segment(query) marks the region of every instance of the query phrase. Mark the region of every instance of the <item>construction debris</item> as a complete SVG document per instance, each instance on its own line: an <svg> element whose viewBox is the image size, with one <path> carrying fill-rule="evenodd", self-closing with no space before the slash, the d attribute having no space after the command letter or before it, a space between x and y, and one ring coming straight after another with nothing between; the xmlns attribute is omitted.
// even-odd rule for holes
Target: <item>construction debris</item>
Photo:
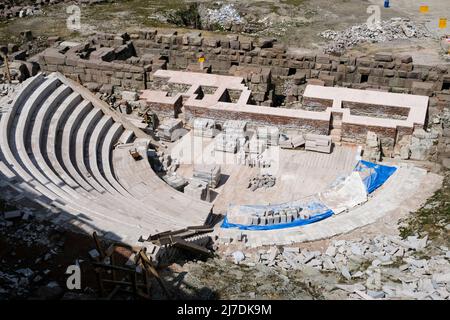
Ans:
<svg viewBox="0 0 450 320"><path fill-rule="evenodd" d="M356 25L342 31L327 30L320 33L319 35L326 39L332 40L332 42L325 47L324 51L327 53L341 53L348 49L361 43L368 42L373 43L390 41L398 39L421 38L430 36L430 34L423 25L418 25L406 18L391 18L391 20L376 22L370 25L366 23L360 25Z"/></svg>
<svg viewBox="0 0 450 320"><path fill-rule="evenodd" d="M239 141L237 136L233 135L229 135L222 133L221 133L216 137L215 142L215 150L220 152L235 153L237 152L239 145Z"/></svg>
<svg viewBox="0 0 450 320"><path fill-rule="evenodd" d="M223 130L227 136L234 136L239 138L243 138L245 137L245 133L247 129L247 123L246 121L234 120L229 120L225 122L223 126Z"/></svg>
<svg viewBox="0 0 450 320"><path fill-rule="evenodd" d="M285 149L295 149L305 145L306 141L303 136L304 135L291 135L281 134L280 137L279 142L280 148Z"/></svg>
<svg viewBox="0 0 450 320"><path fill-rule="evenodd" d="M325 153L331 153L331 149L332 145L331 138L330 136L326 136L313 134L308 134L304 136L306 141L305 144L305 150L307 150Z"/></svg>
<svg viewBox="0 0 450 320"><path fill-rule="evenodd" d="M158 128L158 137L165 141L169 141L170 142L174 141L176 137L178 137L176 134L176 130L181 128L183 127L183 123L181 119L168 118L162 122Z"/></svg>
<svg viewBox="0 0 450 320"><path fill-rule="evenodd" d="M201 118L197 118L194 120L193 127L193 132L194 136L212 138L216 136L218 130L216 128L216 123L214 120L210 119Z"/></svg>
<svg viewBox="0 0 450 320"><path fill-rule="evenodd" d="M275 186L276 182L276 177L273 176L269 174L263 174L249 179L249 184L247 188L251 190L251 191L255 191L260 188L264 188L266 189Z"/></svg>
<svg viewBox="0 0 450 320"><path fill-rule="evenodd" d="M427 237L410 236L404 239L397 236L380 236L369 238L350 240L333 240L324 252L311 250L307 248L291 247L276 248L272 247L267 250L259 250L257 255L249 252L241 252L245 257L245 261L241 260L238 263L246 265L261 264L286 270L302 270L310 268L328 273L334 273L344 281L351 284L338 284L333 287L345 292L352 299L436 299L441 300L450 298L450 272L450 264L448 260L449 251L447 247L436 248L437 252L433 257L419 258L430 243ZM234 248L232 252L240 252ZM233 253L232 257L234 263L235 258Z"/></svg>
<svg viewBox="0 0 450 320"><path fill-rule="evenodd" d="M248 152L251 154L257 154L257 155L261 154L265 151L267 146L267 142L259 139L258 139L255 134L250 140L248 144Z"/></svg>
<svg viewBox="0 0 450 320"><path fill-rule="evenodd" d="M265 127L258 127L257 130L257 138L265 143L265 145L270 146L277 146L279 142L279 139L280 133L278 128L273 126L267 126Z"/></svg>
<svg viewBox="0 0 450 320"><path fill-rule="evenodd" d="M210 188L215 188L219 185L221 178L221 169L220 165L213 164L209 165L204 164L206 165L198 165L194 166L193 177L199 180L206 182Z"/></svg>
<svg viewBox="0 0 450 320"><path fill-rule="evenodd" d="M199 179L195 178L192 178L189 183L184 189L184 193L191 197L202 200L207 200L208 192L208 183Z"/></svg>

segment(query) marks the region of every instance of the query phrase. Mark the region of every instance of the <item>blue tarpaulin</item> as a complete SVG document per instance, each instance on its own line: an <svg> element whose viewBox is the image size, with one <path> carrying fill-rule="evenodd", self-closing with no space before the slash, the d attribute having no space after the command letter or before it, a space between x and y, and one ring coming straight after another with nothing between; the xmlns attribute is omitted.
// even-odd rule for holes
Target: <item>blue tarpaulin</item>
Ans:
<svg viewBox="0 0 450 320"><path fill-rule="evenodd" d="M386 182L389 178L397 169L396 167L385 166L370 162L362 160L360 160L357 164L354 170L360 173L364 184L366 185L367 192L370 194Z"/></svg>
<svg viewBox="0 0 450 320"><path fill-rule="evenodd" d="M327 218L333 215L333 211L329 209L326 212L313 216L308 219L297 219L292 222L288 223L277 224L269 225L245 225L229 223L227 217L225 217L221 226L223 228L237 228L241 230L273 230L293 227L305 225L313 223Z"/></svg>
<svg viewBox="0 0 450 320"><path fill-rule="evenodd" d="M293 206L299 208L310 214L310 218L306 219L298 218L291 222L285 223L266 225L245 225L232 223L228 222L228 216L225 217L221 226L223 228L237 228L241 230L274 230L300 226L310 224L327 218L333 215L335 213L321 202L313 198L309 198L293 202L276 205L271 205L267 206L261 205L246 205L238 206L241 212L248 212L249 214L253 214L263 211L270 210L277 211L288 208ZM366 187L367 193L370 194L386 182L389 178L397 169L396 167L385 166L362 160L360 160L355 167L354 171L358 172L360 175L362 180Z"/></svg>

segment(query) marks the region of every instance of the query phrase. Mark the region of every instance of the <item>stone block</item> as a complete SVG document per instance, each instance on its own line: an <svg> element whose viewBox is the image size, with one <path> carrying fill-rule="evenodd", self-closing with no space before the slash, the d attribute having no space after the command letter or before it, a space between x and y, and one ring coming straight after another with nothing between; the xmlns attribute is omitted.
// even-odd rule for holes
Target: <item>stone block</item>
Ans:
<svg viewBox="0 0 450 320"><path fill-rule="evenodd" d="M316 58L316 63L323 64L329 64L330 62L330 56L328 55L317 55Z"/></svg>
<svg viewBox="0 0 450 320"><path fill-rule="evenodd" d="M388 62L389 62L393 61L393 57L391 53L376 53L375 56L375 61Z"/></svg>
<svg viewBox="0 0 450 320"><path fill-rule="evenodd" d="M241 50L247 51L251 51L253 49L253 45L251 41L249 42L241 42Z"/></svg>
<svg viewBox="0 0 450 320"><path fill-rule="evenodd" d="M325 82L323 80L315 79L307 79L307 83L311 85L324 86L325 86Z"/></svg>
<svg viewBox="0 0 450 320"><path fill-rule="evenodd" d="M335 82L335 78L334 76L326 75L321 75L323 74L319 75L319 80L322 80L324 82L325 86L334 86Z"/></svg>
<svg viewBox="0 0 450 320"><path fill-rule="evenodd" d="M42 54L43 57L46 64L58 65L65 64L65 59L66 59L65 55L64 55L60 53L55 49L53 48L48 48L50 49L46 49Z"/></svg>
<svg viewBox="0 0 450 320"><path fill-rule="evenodd" d="M360 73L362 75L370 75L371 73L371 68L361 67L358 68L358 73Z"/></svg>
<svg viewBox="0 0 450 320"><path fill-rule="evenodd" d="M425 82L413 82L412 85L412 93L416 95L432 96L433 92L434 85L433 83Z"/></svg>
<svg viewBox="0 0 450 320"><path fill-rule="evenodd" d="M131 91L122 91L121 94L122 99L129 101L137 101L139 97L138 94L138 93Z"/></svg>
<svg viewBox="0 0 450 320"><path fill-rule="evenodd" d="M414 62L413 61L413 59L411 55L403 55L405 56L401 56L400 59L401 62L406 64Z"/></svg>
<svg viewBox="0 0 450 320"><path fill-rule="evenodd" d="M230 42L230 48L234 50L240 50L240 42L237 40L233 40L231 41Z"/></svg>

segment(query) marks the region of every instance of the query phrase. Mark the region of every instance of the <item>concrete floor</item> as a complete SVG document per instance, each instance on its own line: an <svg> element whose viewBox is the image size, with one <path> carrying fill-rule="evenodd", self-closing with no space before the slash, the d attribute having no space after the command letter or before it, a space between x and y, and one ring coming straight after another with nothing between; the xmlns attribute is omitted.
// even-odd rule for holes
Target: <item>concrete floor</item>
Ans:
<svg viewBox="0 0 450 320"><path fill-rule="evenodd" d="M190 132L179 141L173 144L169 148L173 158L180 160L181 164L177 172L185 178L192 178L194 164L215 162L221 165L222 173L222 181L218 188L214 190L213 196L214 208L214 213L225 213L229 204L259 204L280 203L300 199L324 190L340 176L347 176L352 170L356 164L357 146L336 146L331 154L325 154L300 150L287 150L272 146L270 149L274 163L270 171L277 179L276 185L268 189L259 189L253 192L247 188L249 179L264 171L260 169L237 164L236 155L215 152L214 156L208 157L204 155L210 155L214 145L213 139L194 137Z"/></svg>

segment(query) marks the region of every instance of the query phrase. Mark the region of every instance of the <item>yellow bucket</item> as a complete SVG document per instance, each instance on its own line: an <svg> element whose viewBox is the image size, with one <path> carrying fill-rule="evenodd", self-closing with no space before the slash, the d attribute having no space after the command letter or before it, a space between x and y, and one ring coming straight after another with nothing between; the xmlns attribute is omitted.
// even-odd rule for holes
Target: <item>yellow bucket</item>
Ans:
<svg viewBox="0 0 450 320"><path fill-rule="evenodd" d="M439 28L441 29L445 29L447 26L447 19L445 18L440 18L439 21Z"/></svg>
<svg viewBox="0 0 450 320"><path fill-rule="evenodd" d="M429 11L429 6L427 5L421 5L419 9L420 12L423 13L428 13Z"/></svg>

